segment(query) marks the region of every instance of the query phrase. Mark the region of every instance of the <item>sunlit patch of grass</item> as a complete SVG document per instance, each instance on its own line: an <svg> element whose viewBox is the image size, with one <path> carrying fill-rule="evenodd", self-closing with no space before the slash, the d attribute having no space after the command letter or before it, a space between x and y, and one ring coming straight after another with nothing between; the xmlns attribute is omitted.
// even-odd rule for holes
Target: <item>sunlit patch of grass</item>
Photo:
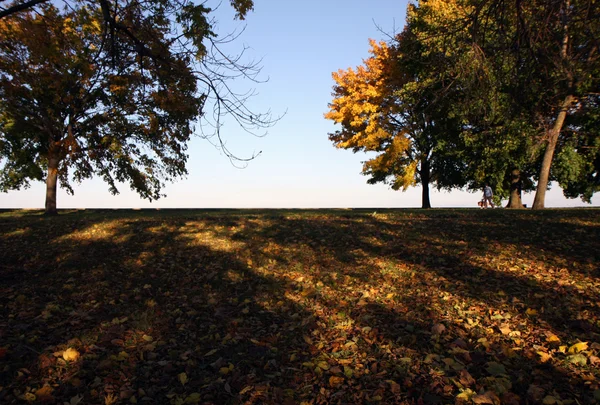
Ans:
<svg viewBox="0 0 600 405"><path fill-rule="evenodd" d="M12 231L0 233L0 237L10 238L15 237L21 237L26 235L31 232L31 228L27 227L24 228L16 229Z"/></svg>
<svg viewBox="0 0 600 405"><path fill-rule="evenodd" d="M108 221L94 224L82 230L76 230L59 237L54 240L54 243L85 242L109 241L113 242L122 243L128 239L124 238L117 239L116 236L123 225L120 222L115 220L116 221Z"/></svg>

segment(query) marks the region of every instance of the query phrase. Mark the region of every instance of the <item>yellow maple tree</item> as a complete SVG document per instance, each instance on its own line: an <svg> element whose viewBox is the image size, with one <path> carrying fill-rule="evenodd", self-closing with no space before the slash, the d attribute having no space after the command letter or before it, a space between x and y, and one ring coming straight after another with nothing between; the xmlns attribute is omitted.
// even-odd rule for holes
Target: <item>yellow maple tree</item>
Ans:
<svg viewBox="0 0 600 405"><path fill-rule="evenodd" d="M363 173L368 174L376 170L388 170L397 163L408 157L412 143L405 130L399 129L394 117L398 112L398 105L391 100L399 83L394 72L392 51L387 43L370 40L370 57L364 61L364 65L335 72L331 75L335 82L333 98L325 117L341 125L342 129L330 134L329 138L337 148L350 149L354 151L381 152L378 156L365 162L363 168ZM404 170L395 171L391 185L395 189L405 189L415 184L415 174L416 162L412 161L405 165Z"/></svg>

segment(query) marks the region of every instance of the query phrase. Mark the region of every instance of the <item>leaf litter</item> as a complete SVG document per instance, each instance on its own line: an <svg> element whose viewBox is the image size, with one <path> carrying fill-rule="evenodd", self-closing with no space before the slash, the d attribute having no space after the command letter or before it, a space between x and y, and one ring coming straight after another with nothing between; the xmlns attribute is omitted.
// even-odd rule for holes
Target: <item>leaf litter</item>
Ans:
<svg viewBox="0 0 600 405"><path fill-rule="evenodd" d="M600 210L505 211L439 210L339 211L209 211L138 212L74 211L52 218L4 213L0 216L0 403L112 404L131 403L184 404L321 404L328 403L587 404L600 403L600 333L599 302Z"/></svg>

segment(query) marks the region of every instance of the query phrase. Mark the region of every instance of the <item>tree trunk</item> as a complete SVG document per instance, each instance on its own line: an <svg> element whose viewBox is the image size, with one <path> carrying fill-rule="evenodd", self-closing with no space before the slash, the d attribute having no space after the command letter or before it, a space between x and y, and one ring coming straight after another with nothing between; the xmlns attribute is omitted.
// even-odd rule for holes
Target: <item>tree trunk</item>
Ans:
<svg viewBox="0 0 600 405"><path fill-rule="evenodd" d="M430 175L430 168L428 159L426 157L421 160L421 169L420 173L422 189L422 208L427 209L431 208L430 199L429 189Z"/></svg>
<svg viewBox="0 0 600 405"><path fill-rule="evenodd" d="M57 215L57 208L56 199L57 193L58 171L58 166L59 162L59 158L51 155L48 159L48 171L46 181L46 194L45 211L45 215Z"/></svg>
<svg viewBox="0 0 600 405"><path fill-rule="evenodd" d="M545 204L545 196L549 181L550 170L557 142L569 109L574 98L573 95L568 95L563 102L553 127L549 132L549 137L547 146L544 155L535 197L532 209L543 209Z"/></svg>
<svg viewBox="0 0 600 405"><path fill-rule="evenodd" d="M523 207L521 196L521 178L520 174L521 174L519 169L513 169L511 173L511 180L509 201L506 208L517 209L522 209Z"/></svg>

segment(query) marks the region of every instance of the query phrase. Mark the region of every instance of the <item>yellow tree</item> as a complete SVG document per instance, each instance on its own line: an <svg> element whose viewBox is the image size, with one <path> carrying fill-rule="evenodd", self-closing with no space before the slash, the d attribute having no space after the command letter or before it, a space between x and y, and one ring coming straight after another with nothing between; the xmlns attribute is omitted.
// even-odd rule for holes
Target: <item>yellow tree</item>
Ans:
<svg viewBox="0 0 600 405"><path fill-rule="evenodd" d="M370 57L355 69L340 70L332 74L336 84L333 88L333 98L325 117L341 125L341 129L329 134L329 138L337 148L350 149L354 152L376 152L376 156L364 162L362 172L369 177L368 184L380 182L390 185L393 190L405 189L420 183L422 187L422 208L430 208L429 186L434 183L439 188L450 188L462 185L458 174L460 163L442 148L441 136L449 134L445 124L447 120L434 101L430 89L419 82L419 72L415 64L407 63L411 56L404 54L404 50L410 51L412 38L407 30L395 39L395 47L383 42L371 41Z"/></svg>

